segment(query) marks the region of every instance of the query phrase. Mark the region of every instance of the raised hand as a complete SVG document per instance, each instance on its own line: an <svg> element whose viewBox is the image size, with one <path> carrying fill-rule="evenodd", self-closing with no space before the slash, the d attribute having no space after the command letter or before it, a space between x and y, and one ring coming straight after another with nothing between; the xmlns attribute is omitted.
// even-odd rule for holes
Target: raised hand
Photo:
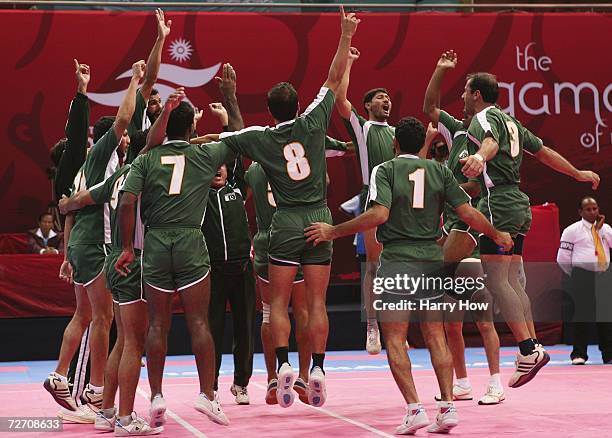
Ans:
<svg viewBox="0 0 612 438"><path fill-rule="evenodd" d="M146 65L144 60L140 60L138 61L132 65L133 79L137 79L139 80L143 78L146 70Z"/></svg>
<svg viewBox="0 0 612 438"><path fill-rule="evenodd" d="M172 20L165 21L164 12L158 8L155 12L157 20L158 38L165 39L169 35L172 22Z"/></svg>
<svg viewBox="0 0 612 438"><path fill-rule="evenodd" d="M443 52L437 64L437 68L448 69L452 69L456 67L458 59L457 55L452 49L447 51Z"/></svg>
<svg viewBox="0 0 612 438"><path fill-rule="evenodd" d="M351 13L345 14L343 5L340 5L340 9L341 23L342 34L346 36L351 37L355 34L357 27L361 20L356 17L355 13Z"/></svg>
<svg viewBox="0 0 612 438"><path fill-rule="evenodd" d="M595 190L597 189L600 183L600 178L598 174L594 172L590 171L579 171L579 176L578 174L577 180L581 182L588 182L592 183L592 189Z"/></svg>
<svg viewBox="0 0 612 438"><path fill-rule="evenodd" d="M360 53L358 49L354 47L350 47L349 52L349 56L348 58L349 62L353 62L357 60L360 56Z"/></svg>
<svg viewBox="0 0 612 438"><path fill-rule="evenodd" d="M220 91L223 96L230 96L235 94L236 90L236 74L234 68L228 63L223 64L222 76L220 77L218 76L214 78L218 82Z"/></svg>
<svg viewBox="0 0 612 438"><path fill-rule="evenodd" d="M202 119L203 115L203 110L199 109L198 107L194 107L194 123L193 121L194 131L199 121Z"/></svg>
<svg viewBox="0 0 612 438"><path fill-rule="evenodd" d="M179 87L171 94L168 97L164 104L164 109L169 112L173 111L180 103L184 99L186 95L185 94L184 87Z"/></svg>
<svg viewBox="0 0 612 438"><path fill-rule="evenodd" d="M75 73L78 85L79 92L85 94L88 84L90 80L90 67L85 64L81 64L74 58L75 68Z"/></svg>
<svg viewBox="0 0 612 438"><path fill-rule="evenodd" d="M435 138L439 133L437 129L433 126L432 122L431 121L428 125L426 133L426 141Z"/></svg>
<svg viewBox="0 0 612 438"><path fill-rule="evenodd" d="M221 103L215 102L217 103L213 103L209 104L209 107L213 115L217 116L220 120L223 126L227 126L229 120L227 111Z"/></svg>

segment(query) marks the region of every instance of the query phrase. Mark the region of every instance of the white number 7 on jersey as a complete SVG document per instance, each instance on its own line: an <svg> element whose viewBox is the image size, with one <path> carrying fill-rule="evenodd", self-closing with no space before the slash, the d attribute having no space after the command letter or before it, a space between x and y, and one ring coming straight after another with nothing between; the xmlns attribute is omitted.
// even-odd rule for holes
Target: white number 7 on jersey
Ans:
<svg viewBox="0 0 612 438"><path fill-rule="evenodd" d="M183 177L185 166L185 159L184 155L178 155L174 156L161 156L161 165L173 165L173 169L169 188L168 193L170 195L175 195L180 194L181 190Z"/></svg>
<svg viewBox="0 0 612 438"><path fill-rule="evenodd" d="M424 182L425 176L425 168L420 168L409 174L409 180L414 183L413 188L412 204L412 208L419 209L424 208L424 194L425 186Z"/></svg>

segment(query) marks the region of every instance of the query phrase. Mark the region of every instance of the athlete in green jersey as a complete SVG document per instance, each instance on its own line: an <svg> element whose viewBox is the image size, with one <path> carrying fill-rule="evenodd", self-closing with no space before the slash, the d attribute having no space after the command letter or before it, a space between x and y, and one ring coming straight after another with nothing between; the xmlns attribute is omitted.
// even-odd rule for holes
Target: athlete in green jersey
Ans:
<svg viewBox="0 0 612 438"><path fill-rule="evenodd" d="M405 289L403 293L387 284L396 277L391 272L398 275L428 278L439 277L437 265L442 263L442 251L435 241L439 235L439 217L446 202L452 205L461 219L491 237L503 247L509 248L513 245L510 236L493 228L483 215L469 205L469 198L459 186L450 171L436 162L425 159L428 147L424 146L425 130L417 119L408 117L401 120L396 127L394 143L397 157L374 168L370 183L369 197L371 208L353 220L334 226L323 223L312 224L305 232L309 240L316 244L378 226L377 237L382 244L381 265L376 283L384 286L381 299L373 301L379 313L382 331L386 342L389 364L397 384L408 406L404 422L396 429L399 434L408 434L428 425L429 421L423 405L419 402L410 369L411 365L405 349L409 319L409 310L385 310L379 306L384 303L396 304L398 294L405 297L413 293ZM431 310L421 313L421 328L430 352L441 391L441 400L435 423L430 426L429 432L446 432L457 425L458 421L452 398L452 358L446 344L441 311ZM416 293L439 293L440 289L428 291L421 287ZM413 304L430 302L411 299Z"/></svg>
<svg viewBox="0 0 612 438"><path fill-rule="evenodd" d="M368 190L368 186L372 170L376 166L391 159L395 156L393 145L394 127L390 126L387 121L392 107L390 98L385 88L376 88L367 92L363 99L363 104L368 116L368 120L360 116L347 97L350 71L354 61L358 59L360 54L358 50L353 49L349 57L349 63L342 82L337 94L336 106L342 118L355 147L362 178L361 205L364 210ZM366 311L367 323L366 349L369 354L378 354L381 350L380 335L375 312L371 311L372 291L372 282L383 246L376 241L374 229L363 232L366 255L366 263L362 270L364 278L362 295Z"/></svg>
<svg viewBox="0 0 612 438"><path fill-rule="evenodd" d="M268 177L277 206L277 210L272 219L269 249L269 262L270 288L275 292L270 299L271 311L270 326L275 339L279 381L277 400L282 407L289 407L294 401L293 385L295 381L293 370L288 362L288 341L291 327L288 315L288 306L298 265L302 264L309 297L309 332L313 355L313 365L309 379L309 403L319 407L325 402L326 394L323 365L328 329L325 299L329 278L331 258L331 243L316 246L306 243L302 229L311 222L318 221L331 222L331 214L326 204L326 168L324 147L325 137L336 93L347 66L350 44L359 22L354 14L345 14L341 5L341 24L342 32L337 50L326 81L315 99L300 116L297 92L290 83L279 83L268 92L268 109L278 125L273 128L253 127L234 133L224 133L220 136L231 149L260 163Z"/></svg>
<svg viewBox="0 0 612 438"><path fill-rule="evenodd" d="M527 130L515 119L505 114L495 105L499 93L496 77L488 73L477 73L468 76L463 95L465 115L473 115L468 131L468 135L477 152L460 161L464 164L462 171L468 178L480 177L481 189L486 190L479 204L479 209L489 215L493 224L511 233L516 243L512 253L502 251L485 237L480 238L481 259L487 278L487 286L499 304L503 315L519 345L520 351L517 356L517 368L509 382L510 387L519 387L530 381L549 360L549 356L537 340L531 313L530 301L521 282L523 238L530 226L531 216L528 196L519 190L520 176L520 166L524 150L535 155L539 161L558 171L569 175L580 181L589 181L596 189L599 183L599 176L591 171L579 171L560 155L543 145L541 141Z"/></svg>
<svg viewBox="0 0 612 438"><path fill-rule="evenodd" d="M168 142L144 155L140 155L133 163L123 188L119 214L123 251L114 267L123 275L129 274L129 266L135 257L131 239L134 229L134 213L137 197L141 193L141 215L147 228L144 244L142 270L150 320L147 343L147 357L152 403L151 407L152 417L158 417L162 423L165 404L162 394L162 378L167 346L167 336L170 327L172 292L179 291L191 337L193 351L196 357L201 393L194 406L214 421L225 425L230 424L213 392L215 372L215 351L208 323L208 311L210 295L209 258L201 229L209 194L209 186L220 165L233 159L234 153L223 143L213 143L201 146L188 144L193 128L194 109L188 102L168 101L152 127L148 142L156 145L167 135Z"/></svg>

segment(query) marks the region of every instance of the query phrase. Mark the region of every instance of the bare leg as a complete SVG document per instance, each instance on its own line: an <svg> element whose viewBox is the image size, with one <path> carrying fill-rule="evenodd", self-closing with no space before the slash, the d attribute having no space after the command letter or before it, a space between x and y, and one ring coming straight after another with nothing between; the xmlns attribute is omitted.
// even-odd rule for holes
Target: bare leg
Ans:
<svg viewBox="0 0 612 438"><path fill-rule="evenodd" d="M372 304L374 298L373 293L373 280L375 277L380 255L382 251L382 245L376 241L376 228L374 228L363 232L366 255L366 267L363 286L364 290L362 291L366 315L369 323L376 324L376 318L377 316Z"/></svg>
<svg viewBox="0 0 612 438"><path fill-rule="evenodd" d="M270 304L271 308L270 321L270 328L272 335L274 348L285 347L289 346L289 338L291 327L288 312L288 307L293 286L293 281L297 272L297 266L282 266L276 265L269 263L269 273L270 281L269 285L270 291ZM279 367L283 364L278 364Z"/></svg>
<svg viewBox="0 0 612 438"><path fill-rule="evenodd" d="M308 333L312 354L321 354L325 353L329 327L326 306L326 294L329 280L331 265L303 265L307 301L308 303Z"/></svg>
<svg viewBox="0 0 612 438"><path fill-rule="evenodd" d="M385 341L389 365L395 381L399 389L407 404L414 403L420 403L411 371L411 362L405 348L405 343L408 333L408 322L381 322L381 328Z"/></svg>
<svg viewBox="0 0 612 438"><path fill-rule="evenodd" d="M432 311L427 313L421 312L422 319L420 325L423 337L430 352L431 361L434 368L440 389L441 400L450 402L453 400L452 395L453 371L453 359L446 342L444 327L442 322L443 316L441 311Z"/></svg>
<svg viewBox="0 0 612 438"><path fill-rule="evenodd" d="M149 320L149 326L146 343L147 367L148 378L151 391L151 401L156 394L162 394L162 380L163 372L167 350L167 339L170 326L171 316L171 306L173 294L160 291L152 287L145 283L145 290L147 301L147 305Z"/></svg>
<svg viewBox="0 0 612 438"><path fill-rule="evenodd" d="M91 364L90 373L90 384L96 386L104 386L104 371L108 355L109 343L109 335L113 317L112 304L112 297L110 292L106 287L105 273L101 273L86 289L92 311L92 324L91 328L90 345Z"/></svg>
<svg viewBox="0 0 612 438"><path fill-rule="evenodd" d="M124 330L118 304L113 302L114 317L115 319L117 331L117 338L114 346L107 360L105 370L102 409L109 409L113 408L118 385L118 370L124 347Z"/></svg>
<svg viewBox="0 0 612 438"><path fill-rule="evenodd" d="M262 321L261 332L262 345L267 373L267 381L269 382L273 379L277 379L276 366L276 360L272 336L270 330L270 325L269 321ZM263 305L269 305L269 284L257 277L257 282L260 292Z"/></svg>
<svg viewBox="0 0 612 438"><path fill-rule="evenodd" d="M129 416L134 409L134 402L135 394L141 370L141 360L143 352L148 322L146 304L142 301L137 302L120 306L121 319L124 329L124 345L123 352L119 366L118 378L120 391L119 400L119 416Z"/></svg>
<svg viewBox="0 0 612 438"><path fill-rule="evenodd" d="M309 314L308 313L308 306L306 294L305 282L294 283L291 302L293 314L296 325L296 340L298 345L299 363L299 377L308 383L309 370L311 358L311 353L308 329Z"/></svg>
<svg viewBox="0 0 612 438"><path fill-rule="evenodd" d="M55 372L63 376L67 376L71 360L79 348L83 334L89 325L92 319L92 312L85 288L80 285L75 285L76 309L74 315L64 331L60 352L57 365Z"/></svg>
<svg viewBox="0 0 612 438"><path fill-rule="evenodd" d="M525 278L522 256L520 255L512 255L509 270L509 282L512 287L521 301L522 306L525 317L525 320L527 324L531 338L536 339L536 333L531 308L531 303L523 285Z"/></svg>

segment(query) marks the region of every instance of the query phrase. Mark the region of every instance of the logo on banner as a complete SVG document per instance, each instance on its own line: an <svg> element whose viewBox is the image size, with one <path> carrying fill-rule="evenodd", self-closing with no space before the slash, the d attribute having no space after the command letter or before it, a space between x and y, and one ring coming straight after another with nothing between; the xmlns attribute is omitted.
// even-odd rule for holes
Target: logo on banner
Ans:
<svg viewBox="0 0 612 438"><path fill-rule="evenodd" d="M589 130L580 135L579 140L582 146L589 149L594 148L596 153L600 151L600 144L612 143L612 132L606 133L604 129L608 127L602 113L612 111L612 83L607 84L602 91L593 82L585 82L575 83L566 81L558 83L527 82L523 84L499 82L499 87L508 91L508 107L503 110L514 116L516 109L516 102L514 98L518 97L518 106L526 113L532 115L549 115L561 113L561 106L562 96L567 96L574 107L574 114L580 114L582 109L581 99L587 99L592 100L592 106L595 117L593 131ZM516 46L516 68L522 72L550 72L553 68L553 59L545 55L535 55L534 50L535 42L530 42L524 47ZM527 94L531 96L530 103L539 99L540 104L536 107L527 103ZM552 87L552 94L545 92L545 87ZM609 137L607 143L603 138Z"/></svg>
<svg viewBox="0 0 612 438"><path fill-rule="evenodd" d="M210 67L201 69L192 69L173 64L165 63L161 63L158 76L158 81L155 85L163 102L178 87L193 88L200 87L211 81L221 66L221 62ZM191 42L182 38L171 41L168 49L171 60L180 63L186 62L190 59L194 52ZM113 107L119 106L126 92L127 88L119 91L107 93L88 93L89 99L94 102L100 104ZM131 78L132 74L131 68L118 75L115 79ZM173 85L167 85L159 82L164 81Z"/></svg>

